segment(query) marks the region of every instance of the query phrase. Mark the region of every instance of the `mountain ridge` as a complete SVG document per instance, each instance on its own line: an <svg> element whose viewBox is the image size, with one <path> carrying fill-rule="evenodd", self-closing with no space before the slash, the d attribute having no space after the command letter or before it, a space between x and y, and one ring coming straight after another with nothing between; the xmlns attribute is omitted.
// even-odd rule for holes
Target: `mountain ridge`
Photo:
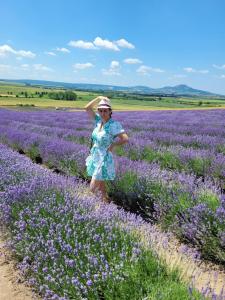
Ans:
<svg viewBox="0 0 225 300"><path fill-rule="evenodd" d="M132 93L136 93L146 95L146 94L151 95L161 95L165 94L167 96L171 95L172 96L181 96L204 97L220 97L225 98L225 95L217 94L202 90L192 88L185 84L181 84L173 86L167 86L160 88L153 88L146 86L139 85L135 86L130 86L132 87L127 86L107 85L103 84L81 83L74 83L60 82L41 80L19 79L18 80L14 79L15 80L9 79L0 79L0 83L16 83L28 85L32 85L50 87L57 87L71 89L77 89L96 91L110 91Z"/></svg>

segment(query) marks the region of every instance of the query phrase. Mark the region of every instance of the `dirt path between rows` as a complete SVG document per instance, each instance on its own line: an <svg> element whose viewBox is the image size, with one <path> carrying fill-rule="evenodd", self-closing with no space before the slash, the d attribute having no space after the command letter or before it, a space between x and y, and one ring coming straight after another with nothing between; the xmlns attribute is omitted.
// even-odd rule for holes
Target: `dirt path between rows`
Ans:
<svg viewBox="0 0 225 300"><path fill-rule="evenodd" d="M41 300L36 296L35 296L30 287L26 285L23 278L19 274L19 272L16 266L16 263L11 254L9 250L7 250L5 246L6 239L5 230L0 227L0 300Z"/></svg>

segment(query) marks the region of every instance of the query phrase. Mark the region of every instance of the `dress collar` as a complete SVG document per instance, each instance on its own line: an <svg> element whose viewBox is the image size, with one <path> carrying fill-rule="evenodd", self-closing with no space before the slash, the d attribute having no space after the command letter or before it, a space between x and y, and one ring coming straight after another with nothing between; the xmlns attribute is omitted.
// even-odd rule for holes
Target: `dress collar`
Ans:
<svg viewBox="0 0 225 300"><path fill-rule="evenodd" d="M101 124L102 122L103 126L108 125L112 120L112 118L110 118L107 122L103 123L101 118Z"/></svg>

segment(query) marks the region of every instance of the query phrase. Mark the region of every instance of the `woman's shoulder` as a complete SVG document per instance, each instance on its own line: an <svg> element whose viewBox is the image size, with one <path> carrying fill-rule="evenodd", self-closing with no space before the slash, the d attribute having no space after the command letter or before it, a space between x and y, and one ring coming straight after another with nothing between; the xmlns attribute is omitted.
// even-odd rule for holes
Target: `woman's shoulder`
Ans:
<svg viewBox="0 0 225 300"><path fill-rule="evenodd" d="M123 130L121 123L119 121L115 120L112 119L111 126L111 130L114 135L118 135L116 134L124 132L124 128Z"/></svg>
<svg viewBox="0 0 225 300"><path fill-rule="evenodd" d="M116 120L111 118L111 124L115 125L120 124L120 122Z"/></svg>
<svg viewBox="0 0 225 300"><path fill-rule="evenodd" d="M121 122L117 120L113 119L112 120L112 125L115 126L122 126Z"/></svg>

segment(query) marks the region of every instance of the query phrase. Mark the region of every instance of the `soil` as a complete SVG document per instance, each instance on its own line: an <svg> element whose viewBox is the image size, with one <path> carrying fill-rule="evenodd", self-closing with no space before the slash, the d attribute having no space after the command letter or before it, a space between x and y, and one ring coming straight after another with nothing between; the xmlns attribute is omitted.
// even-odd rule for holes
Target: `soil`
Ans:
<svg viewBox="0 0 225 300"><path fill-rule="evenodd" d="M38 300L42 299L35 295L31 288L25 284L25 280L20 275L17 266L16 268L16 263L11 254L9 250L5 247L6 237L6 233L4 229L0 228L0 300Z"/></svg>

